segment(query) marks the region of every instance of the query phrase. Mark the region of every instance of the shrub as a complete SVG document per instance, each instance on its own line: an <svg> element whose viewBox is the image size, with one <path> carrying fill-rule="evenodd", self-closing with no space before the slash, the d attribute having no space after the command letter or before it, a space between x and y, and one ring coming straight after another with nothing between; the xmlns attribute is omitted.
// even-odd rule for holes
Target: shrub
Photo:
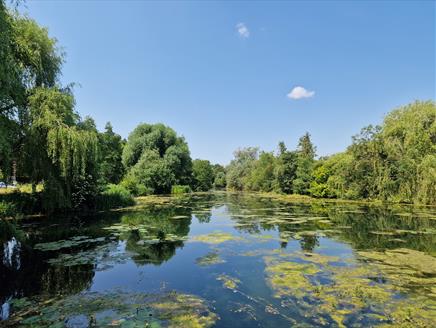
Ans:
<svg viewBox="0 0 436 328"><path fill-rule="evenodd" d="M0 219L5 218L11 217L15 217L17 213L17 211L16 207L12 204L8 202L2 201L0 201Z"/></svg>
<svg viewBox="0 0 436 328"><path fill-rule="evenodd" d="M18 191L13 191L15 192L4 194L0 194L0 203L2 202L12 204L14 204L15 213L31 214L40 213L43 211L42 200L41 193L28 194L30 193L22 193Z"/></svg>
<svg viewBox="0 0 436 328"><path fill-rule="evenodd" d="M106 188L106 190L101 193L97 199L97 209L103 210L120 207L131 206L135 204L135 201L130 191L123 186L113 184L109 184Z"/></svg>
<svg viewBox="0 0 436 328"><path fill-rule="evenodd" d="M148 189L144 185L139 183L135 177L131 174L127 174L124 178L121 183L121 186L128 190L132 195L137 196L144 196L152 193L152 190Z"/></svg>
<svg viewBox="0 0 436 328"><path fill-rule="evenodd" d="M181 194L189 193L192 192L190 186L186 185L174 185L173 187L172 185L171 193L176 195Z"/></svg>

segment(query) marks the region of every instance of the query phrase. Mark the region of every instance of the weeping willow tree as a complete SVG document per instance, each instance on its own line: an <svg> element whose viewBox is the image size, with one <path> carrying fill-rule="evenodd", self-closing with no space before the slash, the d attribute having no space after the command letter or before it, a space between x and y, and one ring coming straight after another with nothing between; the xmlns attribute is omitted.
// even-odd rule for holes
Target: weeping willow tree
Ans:
<svg viewBox="0 0 436 328"><path fill-rule="evenodd" d="M32 182L44 181L44 193L45 207L49 209L77 207L87 200L87 196L92 196L93 191L87 190L95 186L95 164L97 160L97 151L98 143L96 130L82 123L79 116L74 110L74 97L69 89L45 88L36 88L29 98L30 120L27 133L26 154L29 160L27 161L31 166Z"/></svg>
<svg viewBox="0 0 436 328"><path fill-rule="evenodd" d="M7 8L5 1L0 1L0 167L6 176L11 174L11 162L16 162L21 180L30 180L34 185L43 181L44 187L44 207L48 210L60 208L82 207L96 192L96 176L97 132L94 125L84 123L74 109L74 98L70 88L62 88L59 81L64 55L55 38L50 37L47 29L38 25L33 19L19 14L16 10Z"/></svg>

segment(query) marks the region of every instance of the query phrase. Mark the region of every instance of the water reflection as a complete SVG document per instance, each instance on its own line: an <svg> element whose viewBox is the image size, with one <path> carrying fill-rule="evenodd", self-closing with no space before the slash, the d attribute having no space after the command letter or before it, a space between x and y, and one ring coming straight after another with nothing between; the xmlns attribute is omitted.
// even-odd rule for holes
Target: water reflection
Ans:
<svg viewBox="0 0 436 328"><path fill-rule="evenodd" d="M9 318L10 312L10 306L9 301L10 303L10 298L9 298L5 300L4 303L1 304L0 311L0 320L5 320Z"/></svg>
<svg viewBox="0 0 436 328"><path fill-rule="evenodd" d="M4 248L3 257L3 264L13 270L19 270L21 265L20 259L20 255L21 243L14 237L13 237L8 241L3 244L3 250Z"/></svg>
<svg viewBox="0 0 436 328"><path fill-rule="evenodd" d="M125 270L131 264L135 265L124 272L132 282L131 288L138 288L143 283L132 273L155 272L155 280L164 276L175 286L207 294L202 288L219 288L210 281L223 273L220 265L244 275L238 277L243 285L245 277L255 283L252 289L262 291L262 299L269 299L274 288L287 297L283 304L262 304L272 311L295 301L292 293L282 291L286 286L275 286L280 279L288 278L279 270L287 264L274 258L263 262L271 264L269 290L264 281L264 274L255 275L264 267L241 257L241 253L255 250L262 254L282 254L284 259L291 254L290 260L309 261L300 254L311 254L312 266L296 265L287 268L295 273L310 268L309 276L301 275L300 280L291 280L304 287L307 293L320 292L309 284L314 281L321 285L335 278L340 286L347 285L342 279L347 273L337 273L330 264L312 261L318 258L318 252L356 252L370 262L378 263L376 268L386 275L393 275L383 267L390 264L384 252L393 249L392 257L417 256L422 253L399 252L398 249L407 249L432 255L436 255L436 226L434 210L409 207L380 207L351 204L319 203L302 204L282 202L266 197L226 193L217 193L159 200L153 203L140 204L136 210L106 213L90 217L73 217L31 222L18 226L10 222L0 222L0 319L5 320L11 311L10 300L27 296L54 295L73 295L88 290L92 290L102 273L116 269ZM210 235L214 233L216 237L237 234L237 238L228 238L229 244L225 242L204 244L191 242L195 240L194 235ZM250 309L250 317L263 317L254 311L253 306L232 300L245 309ZM119 277L115 273L112 278L105 277L105 286L117 286ZM185 249L183 260L175 268L176 253ZM193 276L189 283L183 283L180 270L186 270L185 276ZM217 300L217 305L227 303L227 298L220 303L221 296L215 293L209 297ZM326 288L325 294L319 294L326 298L335 291ZM232 317L225 309L219 309L223 317ZM433 278L434 270L426 272L425 278ZM238 261L232 262L229 257L239 253ZM341 258L342 266L350 265L345 259ZM390 293L384 291L383 297L390 297ZM198 269L195 263L200 263L203 268ZM150 267L155 271L141 271ZM287 319L291 314L279 315ZM377 276L376 283L384 280ZM401 280L410 278L402 274ZM356 272L356 283L360 281ZM335 307L328 302L329 309ZM220 235L216 230L225 231ZM246 292L238 291L242 296ZM306 304L306 310L312 304ZM251 324L248 318L247 327Z"/></svg>

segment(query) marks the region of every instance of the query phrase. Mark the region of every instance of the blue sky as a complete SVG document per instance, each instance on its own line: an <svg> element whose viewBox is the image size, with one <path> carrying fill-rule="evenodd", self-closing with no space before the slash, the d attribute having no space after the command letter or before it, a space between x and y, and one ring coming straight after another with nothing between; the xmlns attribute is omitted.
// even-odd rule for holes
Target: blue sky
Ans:
<svg viewBox="0 0 436 328"><path fill-rule="evenodd" d="M202 158L224 164L229 162L237 147L256 146L268 151L275 150L279 141L284 140L290 149L295 147L300 136L309 131L321 156L344 150L356 133L365 125L380 123L384 115L392 109L415 100L435 99L435 1L370 1L348 2L343 1L265 2L194 2L86 1L28 1L20 9L49 29L50 35L57 38L67 54L62 79L64 83L76 82L81 85L75 89L77 109L82 116L91 115L101 130L108 120L124 138L140 122L162 122L172 127L188 141L193 158Z"/></svg>

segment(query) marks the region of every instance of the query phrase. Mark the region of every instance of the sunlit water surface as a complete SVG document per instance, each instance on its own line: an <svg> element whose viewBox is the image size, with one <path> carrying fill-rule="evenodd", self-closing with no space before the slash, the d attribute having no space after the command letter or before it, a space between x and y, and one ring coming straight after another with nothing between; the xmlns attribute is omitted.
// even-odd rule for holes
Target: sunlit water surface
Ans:
<svg viewBox="0 0 436 328"><path fill-rule="evenodd" d="M158 197L142 202L136 208L93 216L43 219L25 221L17 226L4 222L0 229L0 325L43 327L86 327L90 326L155 327L273 327L349 326L356 327L380 326L429 327L436 326L436 211L430 208L365 206L341 203L287 203L265 197L226 193L214 193L175 198Z"/></svg>

